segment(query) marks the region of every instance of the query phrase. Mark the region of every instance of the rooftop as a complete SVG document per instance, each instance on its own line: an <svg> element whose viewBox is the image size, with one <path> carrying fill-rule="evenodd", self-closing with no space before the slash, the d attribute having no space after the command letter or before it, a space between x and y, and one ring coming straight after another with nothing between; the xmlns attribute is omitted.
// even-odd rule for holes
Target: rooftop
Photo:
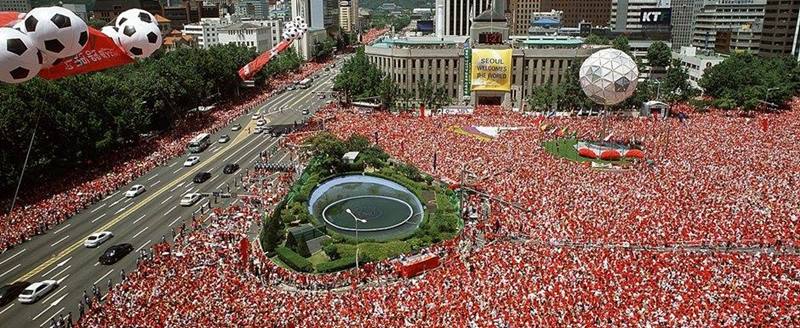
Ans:
<svg viewBox="0 0 800 328"><path fill-rule="evenodd" d="M405 37L393 38L385 37L378 40L374 45L375 47L384 48L388 48L394 45L398 46L401 45L456 45L465 43L469 37L465 36L445 36L441 38L438 38L434 36L423 36L419 37Z"/></svg>

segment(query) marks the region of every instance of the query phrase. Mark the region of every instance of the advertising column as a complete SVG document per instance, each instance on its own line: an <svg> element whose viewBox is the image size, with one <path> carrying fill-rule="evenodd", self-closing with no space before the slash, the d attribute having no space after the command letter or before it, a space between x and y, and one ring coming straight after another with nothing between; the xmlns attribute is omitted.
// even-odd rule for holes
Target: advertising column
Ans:
<svg viewBox="0 0 800 328"><path fill-rule="evenodd" d="M465 99L470 96L471 86L471 81L470 83L471 75L470 71L472 64L471 59L472 57L471 48L468 40L464 44L464 70L463 74L464 78L463 89L463 95Z"/></svg>

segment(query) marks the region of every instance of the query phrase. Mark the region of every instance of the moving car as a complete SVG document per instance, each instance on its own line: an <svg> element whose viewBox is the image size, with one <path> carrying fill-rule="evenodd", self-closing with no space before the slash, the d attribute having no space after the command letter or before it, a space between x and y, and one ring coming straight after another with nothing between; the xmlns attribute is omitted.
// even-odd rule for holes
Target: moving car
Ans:
<svg viewBox="0 0 800 328"><path fill-rule="evenodd" d="M261 119L260 119L256 121L256 125L258 126L262 126L266 124L265 120Z"/></svg>
<svg viewBox="0 0 800 328"><path fill-rule="evenodd" d="M145 187L142 185L137 184L137 185L132 186L129 190L125 192L125 197L132 198L137 196L145 191Z"/></svg>
<svg viewBox="0 0 800 328"><path fill-rule="evenodd" d="M193 182L196 183L202 183L206 181L211 178L211 173L209 172L198 172L193 179Z"/></svg>
<svg viewBox="0 0 800 328"><path fill-rule="evenodd" d="M310 112L309 109L306 108L302 110L302 114L305 115L309 115Z"/></svg>
<svg viewBox="0 0 800 328"><path fill-rule="evenodd" d="M239 123L232 125L231 130L232 131L237 131L241 130L242 127L241 124L237 124Z"/></svg>
<svg viewBox="0 0 800 328"><path fill-rule="evenodd" d="M218 140L219 143L227 143L230 139L229 135L222 135Z"/></svg>
<svg viewBox="0 0 800 328"><path fill-rule="evenodd" d="M31 285L29 282L22 281L20 282L16 282L12 284L4 286L0 288L0 306L3 306L11 302L15 299L21 294L24 289Z"/></svg>
<svg viewBox="0 0 800 328"><path fill-rule="evenodd" d="M224 166L223 171L223 173L227 174L231 174L238 170L239 169L239 165L235 163L231 163Z"/></svg>
<svg viewBox="0 0 800 328"><path fill-rule="evenodd" d="M184 195L180 201L180 205L183 206L190 206L195 204L201 197L202 196L198 193L189 193L185 195Z"/></svg>
<svg viewBox="0 0 800 328"><path fill-rule="evenodd" d="M110 265L115 263L121 259L125 256L133 251L133 246L128 243L114 245L105 250L105 252L99 257L98 262L104 265Z"/></svg>
<svg viewBox="0 0 800 328"><path fill-rule="evenodd" d="M262 116L258 113L255 113L250 117L254 120L259 120L261 117Z"/></svg>
<svg viewBox="0 0 800 328"><path fill-rule="evenodd" d="M46 280L34 283L30 285L22 291L18 297L18 300L22 303L34 303L52 291L58 286L58 282L54 280Z"/></svg>
<svg viewBox="0 0 800 328"><path fill-rule="evenodd" d="M84 243L85 247L92 248L98 246L112 237L114 237L112 233L108 231L97 232L89 235Z"/></svg>
<svg viewBox="0 0 800 328"><path fill-rule="evenodd" d="M182 166L186 167L190 167L198 163L200 158L198 157L200 156L189 156Z"/></svg>

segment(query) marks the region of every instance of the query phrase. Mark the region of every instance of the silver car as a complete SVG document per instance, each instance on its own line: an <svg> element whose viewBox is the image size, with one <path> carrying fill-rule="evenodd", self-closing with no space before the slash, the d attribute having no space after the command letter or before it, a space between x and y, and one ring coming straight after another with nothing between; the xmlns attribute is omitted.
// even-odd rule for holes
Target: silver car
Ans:
<svg viewBox="0 0 800 328"><path fill-rule="evenodd" d="M26 304L34 303L52 291L58 286L58 282L54 280L43 280L45 281L37 282L32 284L26 288L22 292L18 297L19 302Z"/></svg>

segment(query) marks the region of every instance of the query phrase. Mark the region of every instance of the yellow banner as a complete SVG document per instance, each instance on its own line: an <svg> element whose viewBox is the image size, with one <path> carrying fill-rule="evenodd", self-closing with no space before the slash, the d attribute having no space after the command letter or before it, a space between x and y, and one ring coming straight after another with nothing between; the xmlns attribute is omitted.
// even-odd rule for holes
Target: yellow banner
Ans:
<svg viewBox="0 0 800 328"><path fill-rule="evenodd" d="M503 50L487 49L472 49L471 76L471 86L473 91L510 91L511 81L512 49Z"/></svg>

